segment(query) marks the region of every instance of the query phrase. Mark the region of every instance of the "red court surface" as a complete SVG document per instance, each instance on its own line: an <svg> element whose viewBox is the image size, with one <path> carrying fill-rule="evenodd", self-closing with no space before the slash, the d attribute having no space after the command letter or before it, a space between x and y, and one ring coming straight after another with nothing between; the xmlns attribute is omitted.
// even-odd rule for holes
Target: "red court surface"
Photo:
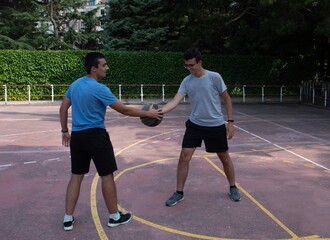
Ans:
<svg viewBox="0 0 330 240"><path fill-rule="evenodd" d="M189 174L185 189L185 200L170 208L165 206L164 201L174 192L176 183L176 166L189 108L189 104L183 104L173 111L167 114L159 126L150 128L142 125L139 118L126 117L115 112L109 108L106 119L106 125L109 132L116 152L119 169L116 173L116 180L120 209L134 213L134 219L126 225L110 229L106 226L108 215L100 190L100 180L93 165L89 174L85 176L79 201L74 215L76 220L73 231L65 232L62 227L66 186L70 176L69 149L62 146L58 114L59 104L52 105L0 105L0 202L1 240L70 240L178 240L207 239L330 239L330 110L292 104L284 105L268 104L234 104L236 136L229 141L231 156L235 164L236 178L243 199L239 202L232 202L228 196L228 184L222 170L222 165L215 155L206 153L203 147L197 150L191 163Z"/></svg>

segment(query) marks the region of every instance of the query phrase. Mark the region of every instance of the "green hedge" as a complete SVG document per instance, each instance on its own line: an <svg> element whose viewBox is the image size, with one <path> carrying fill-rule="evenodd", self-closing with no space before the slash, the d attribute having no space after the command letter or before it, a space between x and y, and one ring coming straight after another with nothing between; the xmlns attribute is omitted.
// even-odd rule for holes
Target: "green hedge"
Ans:
<svg viewBox="0 0 330 240"><path fill-rule="evenodd" d="M275 57L265 56L246 56L232 55L228 56L218 55L203 55L203 66L207 69L220 72L227 85L235 86L250 85L298 85L303 81L312 80L316 72L316 64L312 58L287 59L280 59ZM76 79L84 75L83 58L88 51L32 51L10 50L0 50L0 85L29 85L70 84ZM110 70L109 74L102 82L107 84L179 84L188 72L183 67L182 53L154 52L103 51L106 57ZM17 94L23 90L20 88L12 89ZM132 88L133 89L128 91L137 91ZM173 87L173 91L178 90Z"/></svg>

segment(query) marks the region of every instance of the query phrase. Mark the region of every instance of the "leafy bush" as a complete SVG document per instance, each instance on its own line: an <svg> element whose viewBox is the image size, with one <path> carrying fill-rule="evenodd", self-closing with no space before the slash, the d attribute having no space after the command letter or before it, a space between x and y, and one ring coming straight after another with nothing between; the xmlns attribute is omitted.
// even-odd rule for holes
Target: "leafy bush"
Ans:
<svg viewBox="0 0 330 240"><path fill-rule="evenodd" d="M219 72L224 79L227 85L232 86L234 95L240 93L242 85L298 85L303 81L308 81L314 77L316 70L316 65L313 59L308 58L294 59L281 59L269 56L246 56L232 55L228 56L216 55L203 55L203 66L207 69ZM35 51L13 50L0 50L0 85L68 85L81 76L85 75L85 70L83 66L83 58L88 51ZM168 52L148 52L140 51L136 52L124 51L103 51L106 57L110 70L108 76L101 82L114 87L113 93L117 93L117 85L145 84L146 85L156 84L179 85L184 77L188 74L187 70L183 67L182 53ZM14 93L18 96L17 101L27 95L25 87L11 87L10 94ZM37 99L39 99L37 95L48 95L50 90L47 88L37 88L31 87L31 94ZM125 94L133 94L138 95L139 91L139 87L129 87L125 86ZM152 94L157 87L150 86L145 88L146 94ZM59 96L64 94L66 86L56 90L55 95ZM171 87L168 94L172 94L177 91L177 87Z"/></svg>

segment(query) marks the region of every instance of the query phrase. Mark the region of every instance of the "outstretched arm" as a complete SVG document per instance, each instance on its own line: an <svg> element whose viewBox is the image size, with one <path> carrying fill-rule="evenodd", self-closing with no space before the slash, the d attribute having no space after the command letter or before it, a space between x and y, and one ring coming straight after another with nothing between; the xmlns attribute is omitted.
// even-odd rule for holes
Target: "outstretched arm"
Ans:
<svg viewBox="0 0 330 240"><path fill-rule="evenodd" d="M182 94L178 93L177 93L172 100L171 100L166 104L162 107L162 111L164 114L172 110L177 107L184 97Z"/></svg>
<svg viewBox="0 0 330 240"><path fill-rule="evenodd" d="M132 107L125 105L121 102L120 101L116 101L116 102L110 105L110 107L114 109L116 111L124 115L134 117L142 117L155 118L159 120L162 119L163 115L161 109L157 109L157 110L152 108L147 111L142 110Z"/></svg>

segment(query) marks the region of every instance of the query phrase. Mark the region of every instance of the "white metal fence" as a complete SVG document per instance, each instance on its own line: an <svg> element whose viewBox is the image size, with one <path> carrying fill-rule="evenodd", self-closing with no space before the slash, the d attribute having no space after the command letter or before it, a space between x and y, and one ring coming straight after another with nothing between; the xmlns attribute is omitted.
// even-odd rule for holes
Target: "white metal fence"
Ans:
<svg viewBox="0 0 330 240"><path fill-rule="evenodd" d="M228 85L228 90L231 96L240 102L247 103L252 101L261 103L274 102L282 103L289 102L296 102L316 104L320 104L320 100L325 108L328 106L329 84L324 85L320 88L315 86L315 84L305 83L299 86L269 85L252 85L234 86ZM0 93L0 102L7 104L13 101L24 101L31 103L34 101L48 101L53 102L57 100L61 100L65 92L69 85L13 85L4 84ZM120 101L127 99L134 99L137 101L142 103L151 98L164 102L168 99L173 97L180 85L174 84L110 84L108 85Z"/></svg>
<svg viewBox="0 0 330 240"><path fill-rule="evenodd" d="M329 102L330 88L330 83L328 82L304 82L303 84L302 82L301 92L302 99L300 101L310 103L314 105L318 105L326 107L329 107L328 100Z"/></svg>

